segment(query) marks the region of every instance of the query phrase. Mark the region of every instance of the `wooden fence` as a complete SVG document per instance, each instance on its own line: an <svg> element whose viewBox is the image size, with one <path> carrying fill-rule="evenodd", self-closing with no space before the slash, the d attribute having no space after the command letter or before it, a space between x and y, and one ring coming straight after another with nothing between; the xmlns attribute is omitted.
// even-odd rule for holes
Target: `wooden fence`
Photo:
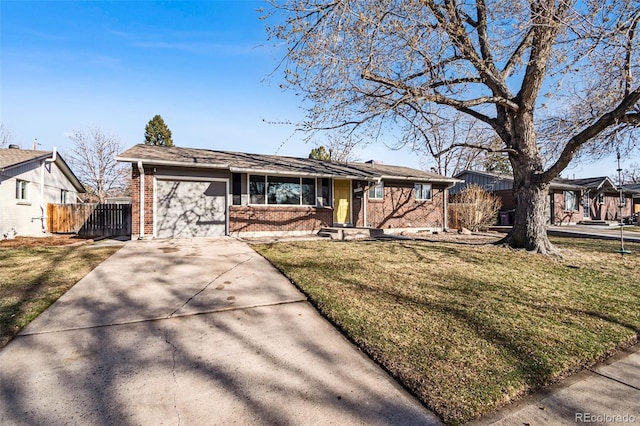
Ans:
<svg viewBox="0 0 640 426"><path fill-rule="evenodd" d="M72 233L87 237L108 236L123 236L131 234L132 212L130 204L95 204L48 204L47 212L48 230L52 233Z"/></svg>

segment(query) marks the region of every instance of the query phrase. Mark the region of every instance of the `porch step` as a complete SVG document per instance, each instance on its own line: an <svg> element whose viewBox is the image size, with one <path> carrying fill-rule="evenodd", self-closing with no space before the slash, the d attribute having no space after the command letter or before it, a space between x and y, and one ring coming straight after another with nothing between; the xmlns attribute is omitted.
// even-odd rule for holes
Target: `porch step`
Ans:
<svg viewBox="0 0 640 426"><path fill-rule="evenodd" d="M336 240L351 240L356 239L377 238L384 235L383 229L373 228L355 228L357 227L348 228L328 227L320 229L317 235L323 237L327 237Z"/></svg>
<svg viewBox="0 0 640 426"><path fill-rule="evenodd" d="M608 221L600 220L590 220L588 221L580 221L576 224L581 225L585 225L604 226L615 226L619 225L619 222Z"/></svg>

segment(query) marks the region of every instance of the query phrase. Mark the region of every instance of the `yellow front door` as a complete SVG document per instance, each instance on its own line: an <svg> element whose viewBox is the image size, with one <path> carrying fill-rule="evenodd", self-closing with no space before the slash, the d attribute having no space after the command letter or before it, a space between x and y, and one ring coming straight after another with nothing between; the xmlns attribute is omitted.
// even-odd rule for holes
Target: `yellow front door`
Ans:
<svg viewBox="0 0 640 426"><path fill-rule="evenodd" d="M350 211L351 189L351 182L348 180L334 180L333 192L334 222L337 223L345 224L350 222Z"/></svg>

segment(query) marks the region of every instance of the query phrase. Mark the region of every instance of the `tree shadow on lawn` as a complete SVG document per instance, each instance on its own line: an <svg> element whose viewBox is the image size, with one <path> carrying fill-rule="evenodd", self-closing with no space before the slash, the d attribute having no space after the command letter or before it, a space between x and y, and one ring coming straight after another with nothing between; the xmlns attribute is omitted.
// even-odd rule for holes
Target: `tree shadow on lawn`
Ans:
<svg viewBox="0 0 640 426"><path fill-rule="evenodd" d="M453 323L461 330L467 329L478 339L498 348L497 354L503 353L501 363L507 363L513 371L512 377L520 383L509 390L502 389L500 396L494 395L491 400L481 401L482 406L474 408L453 406L458 402L445 401L449 406L443 409L433 398L433 387L439 385L426 378L416 382L410 379L411 374L395 367L406 363L387 359L383 348L360 346L371 357L378 360L386 370L403 382L413 392L426 398L424 402L448 421L465 421L494 410L524 396L528 392L542 388L599 361L610 354L607 346L602 348L602 353L583 359L579 353L573 353L571 347L561 347L559 342L551 343L554 336L536 332L537 327L544 327L544 314L539 313L539 306L530 305L524 313L525 317L515 322L510 326L505 326L505 320L510 318L491 313L500 312L502 303L509 303L508 298L496 302L492 301L478 309L474 309L474 305L495 293L495 288L487 289L487 284L480 280L470 280L463 287L444 286L440 287L452 296L431 298L408 295L399 290L383 289L355 279L343 278L344 286L355 288L353 296L363 300L377 300L382 296L386 301L377 306L370 306L370 310L380 313L374 322L370 323L368 333L384 335L384 313L392 311L389 305L400 305L413 312L424 312L423 317L430 318L435 311L437 316L451 318ZM350 328L352 320L343 317L335 318L333 313L324 307L327 303L314 301L315 306L332 320L353 342L362 342L359 330ZM638 328L597 312L574 310L575 315L589 315L598 317L612 324L624 327L638 334ZM438 355L430 351L443 343L425 341L421 350L429 357ZM462 392L468 381L460 383L453 378L446 383ZM454 420L446 415L449 410L467 413ZM470 360L487 354L475 353L471 352L466 355ZM467 389L472 395L481 390ZM565 325L555 324L561 332ZM466 306L459 301L470 301ZM363 298L357 293L370 295ZM478 375L482 375L482 371L473 371ZM388 323L395 324L392 318ZM529 330L526 324L532 325ZM426 336L430 333L419 333Z"/></svg>
<svg viewBox="0 0 640 426"><path fill-rule="evenodd" d="M66 248L56 249L52 248L32 249L15 249L19 252L23 250L35 251L34 250L42 251L41 258L45 259L45 265L41 265L42 272L36 276L30 278L31 284L24 285L20 282L12 284L5 297L15 299L15 302L3 306L0 312L0 349L16 336L22 327L29 323L37 314L27 314L28 309L37 309L37 312L41 312L54 302L62 294L76 283L70 283L61 287L61 283L52 288L52 281L58 272L55 267L74 256L78 257L77 262L86 262L91 260L92 256L89 252L76 248ZM5 261L13 257L7 250L6 257L0 260ZM46 253L51 251L58 251L50 256Z"/></svg>
<svg viewBox="0 0 640 426"><path fill-rule="evenodd" d="M168 280L189 258L180 253L167 252L162 261L147 258L136 260L149 268L140 272L166 293L157 296L170 301L150 312L157 318L120 321L113 315L125 306L129 312L149 312L147 300L135 294L136 278L116 273L103 264L94 270L93 284L111 289L106 293L95 293L61 299L59 313L79 326L72 329L48 329L48 317L43 317L40 326L17 338L0 352L0 423L58 424L67 423L103 424L174 423L197 423L205 419L214 423L230 423L242 418L257 424L295 424L301 422L330 422L332 413L348 422L411 424L437 423L437 419L428 417L419 407L404 403L388 390L394 387L364 381L361 372L369 368L363 358L336 334L331 344L316 339L318 323L304 318L314 312L304 303L167 318L185 303L186 297L193 292ZM133 253L123 251L116 254L116 261L135 261ZM212 278L200 277L198 286L207 284ZM195 275L182 278L197 279Z"/></svg>

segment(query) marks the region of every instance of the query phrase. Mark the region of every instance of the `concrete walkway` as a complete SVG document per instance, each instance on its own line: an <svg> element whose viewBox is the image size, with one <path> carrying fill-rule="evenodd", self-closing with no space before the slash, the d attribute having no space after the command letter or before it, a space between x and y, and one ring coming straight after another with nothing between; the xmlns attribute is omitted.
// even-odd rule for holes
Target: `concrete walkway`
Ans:
<svg viewBox="0 0 640 426"><path fill-rule="evenodd" d="M220 239L132 241L84 278L0 351L0 425L28 425L97 424L104 425L209 424L293 425L298 424L421 424L440 424L439 419L421 405L323 319L292 284L245 244L229 238Z"/></svg>
<svg viewBox="0 0 640 426"><path fill-rule="evenodd" d="M624 351L596 367L582 371L557 384L544 389L494 414L470 423L469 426L491 425L498 426L525 425L573 425L580 424L619 425L640 424L640 344Z"/></svg>
<svg viewBox="0 0 640 426"><path fill-rule="evenodd" d="M581 237L597 239L616 240L620 241L620 227L589 225L572 225L568 226L552 226L548 227L548 235L570 237ZM625 242L640 242L640 232L629 231L630 227L625 227L623 230L623 237Z"/></svg>

